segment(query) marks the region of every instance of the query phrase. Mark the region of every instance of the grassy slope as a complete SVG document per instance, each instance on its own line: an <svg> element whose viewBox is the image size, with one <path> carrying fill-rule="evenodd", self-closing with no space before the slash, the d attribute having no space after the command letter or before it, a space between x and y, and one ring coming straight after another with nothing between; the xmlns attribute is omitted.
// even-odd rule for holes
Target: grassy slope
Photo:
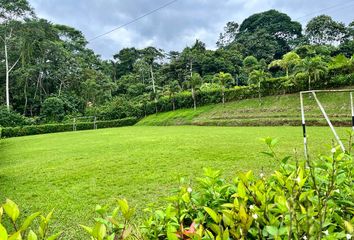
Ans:
<svg viewBox="0 0 354 240"><path fill-rule="evenodd" d="M95 204L113 203L116 197L125 197L134 205L139 204L140 209L146 207L147 203L160 203L162 197L167 196L178 185L177 176L183 176L194 179L202 174L202 168L207 167L222 169L225 177L230 177L239 171L253 170L259 172L262 168L268 173L277 165L258 152L266 150L264 144L259 141L259 137L276 136L280 138L280 149L281 154L290 153L293 148L298 148L300 153L302 149L301 128L293 127L249 127L232 128L183 126L175 127L131 127L90 131L61 133L5 139L0 142L0 198L2 202L6 196L19 203L22 209L27 209L31 211L41 210L48 211L55 207L55 218L52 224L55 230L61 229L69 233L63 239L83 239L84 233L78 226L79 223L88 224L94 215L93 211ZM330 133L328 128L320 128L314 127L309 129L310 142L313 153L325 149L319 149L325 138L330 145Z"/></svg>
<svg viewBox="0 0 354 240"><path fill-rule="evenodd" d="M172 112L161 113L156 115L150 115L139 122L138 125L220 125L229 126L246 125L299 125L301 116L300 113L300 107L299 94L264 97L260 106L258 99L248 99L235 102L226 103L225 106L219 104L200 107L195 111L192 109L183 109ZM334 94L322 93L318 93L318 97L333 121L342 124L350 124L351 120L350 113L350 106L349 93L338 93ZM322 125L326 123L313 97L305 96L306 117L310 123Z"/></svg>

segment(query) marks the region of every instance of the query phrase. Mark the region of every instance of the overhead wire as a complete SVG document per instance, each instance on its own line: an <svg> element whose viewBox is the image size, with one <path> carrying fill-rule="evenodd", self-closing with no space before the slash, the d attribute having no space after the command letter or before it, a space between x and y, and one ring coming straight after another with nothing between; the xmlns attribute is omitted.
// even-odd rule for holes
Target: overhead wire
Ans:
<svg viewBox="0 0 354 240"><path fill-rule="evenodd" d="M180 0L173 0L164 4L159 7L148 12L121 25L111 30L96 36L88 40L89 43L99 38L109 34L124 27L136 22L143 18L144 18L167 7Z"/></svg>

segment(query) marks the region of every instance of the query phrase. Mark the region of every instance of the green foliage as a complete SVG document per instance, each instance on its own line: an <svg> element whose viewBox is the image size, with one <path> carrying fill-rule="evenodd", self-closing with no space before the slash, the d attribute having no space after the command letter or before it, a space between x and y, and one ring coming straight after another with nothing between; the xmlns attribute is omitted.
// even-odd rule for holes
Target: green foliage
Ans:
<svg viewBox="0 0 354 240"><path fill-rule="evenodd" d="M19 127L9 127L3 128L1 133L1 137L6 138L33 135L49 133L64 132L73 130L73 124L47 124L45 125L35 125ZM123 119L114 120L106 121L96 121L97 128L111 128L116 127L129 126L133 125L137 122L137 118L125 118ZM85 130L94 129L93 122L84 122L82 123L76 123L76 130Z"/></svg>
<svg viewBox="0 0 354 240"><path fill-rule="evenodd" d="M341 152L339 147L332 148L330 155L321 155L317 159L305 160L293 159L289 156L282 157L277 154L275 148L279 141L268 137L263 140L267 146L268 150L262 153L268 156L280 166L273 174L267 176L262 172L258 178L252 171L238 174L231 183L221 178L221 172L208 168L204 168L204 177L196 179L198 184L194 189L182 179L180 187L176 194L168 198L169 204L155 211L147 209L148 217L139 229L135 228L131 221L133 212L125 200L118 200L119 207L115 209L111 215L107 216L107 207L96 207L96 211L102 216L96 220L96 228L82 227L96 239L113 239L118 236L122 239L143 239L142 235L148 239L285 239L351 239L354 233L354 206L352 202L354 191L352 187L354 173L353 160L350 154ZM120 210L122 217L119 222L116 216ZM100 229L99 234L93 229Z"/></svg>
<svg viewBox="0 0 354 240"><path fill-rule="evenodd" d="M49 97L43 102L41 110L41 116L47 120L45 121L52 122L50 121L58 122L62 121L65 115L64 103L60 98L56 97Z"/></svg>
<svg viewBox="0 0 354 240"><path fill-rule="evenodd" d="M338 43L343 42L344 38L346 35L346 29L344 24L335 21L329 16L325 15L321 15L316 17L309 21L306 27L306 33L311 43L318 44L334 44Z"/></svg>
<svg viewBox="0 0 354 240"><path fill-rule="evenodd" d="M63 232L60 232L50 235L49 226L49 222L52 216L53 212L52 210L48 215L43 215L39 212L34 213L30 215L21 223L19 219L20 214L20 210L16 203L9 199L5 199L7 201L0 206L0 240L15 240L20 239L37 240L54 240L59 239ZM38 228L36 229L35 219L39 221Z"/></svg>
<svg viewBox="0 0 354 240"><path fill-rule="evenodd" d="M95 226L91 228L83 225L80 225L91 237L94 240L109 240L120 239L122 240L127 239L131 239L131 235L137 237L137 230L133 224L132 218L134 214L135 210L129 206L127 200L123 199L117 199L117 205L111 213L108 213L108 206L103 206L97 205L95 211L100 217L95 219Z"/></svg>
<svg viewBox="0 0 354 240"><path fill-rule="evenodd" d="M6 107L7 106L0 106L0 126L5 127L9 127L22 126L27 124L28 122L26 118L12 110L8 111Z"/></svg>

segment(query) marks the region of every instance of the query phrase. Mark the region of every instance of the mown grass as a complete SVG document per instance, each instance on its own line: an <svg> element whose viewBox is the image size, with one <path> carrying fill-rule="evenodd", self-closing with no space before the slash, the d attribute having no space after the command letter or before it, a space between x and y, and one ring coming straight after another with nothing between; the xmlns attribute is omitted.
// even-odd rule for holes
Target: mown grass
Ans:
<svg viewBox="0 0 354 240"><path fill-rule="evenodd" d="M301 120L299 94L289 94L291 95L271 96L262 98L261 103L256 99L247 99L239 101L227 103L225 105L219 104L199 107L196 112L192 109L182 109L170 112L151 115L141 120L138 125L183 125L222 125L237 126L242 125L246 126L259 125L298 125ZM350 113L351 115L349 93L317 93L318 97L332 120L349 125L351 121ZM325 124L324 119L313 97L308 95L304 98L306 118L315 124Z"/></svg>
<svg viewBox="0 0 354 240"><path fill-rule="evenodd" d="M96 204L113 203L116 198L123 197L141 210L151 203L158 205L164 202L163 198L170 194L172 190L178 186L178 177L182 176L193 181L202 174L202 169L206 167L221 169L227 178L233 177L237 172L252 170L259 173L262 169L269 174L278 165L262 154L266 148L259 138L268 136L279 137L280 143L278 150L283 155L291 153L294 148L298 148L298 154L302 157L302 135L300 127L242 127L238 128L182 126L174 127L137 127L130 127L89 131L60 133L5 139L1 141L0 152L0 196L1 202L7 197L17 202L22 209L26 209L25 214L39 210L46 212L56 208L52 226L54 230L64 230L66 234L63 239L87 239L85 234L77 224L89 224L94 216L94 208ZM329 128L311 127L309 131L310 150L314 155L327 149L321 144L330 145L332 137ZM343 137L344 128L339 129Z"/></svg>

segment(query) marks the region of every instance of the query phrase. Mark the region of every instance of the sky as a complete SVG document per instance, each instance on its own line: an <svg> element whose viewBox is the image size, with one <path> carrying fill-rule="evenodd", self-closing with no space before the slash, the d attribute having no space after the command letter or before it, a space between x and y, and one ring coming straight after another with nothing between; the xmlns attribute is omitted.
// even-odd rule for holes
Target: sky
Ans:
<svg viewBox="0 0 354 240"><path fill-rule="evenodd" d="M228 21L235 21L239 23L252 14L273 9L286 13L294 20L298 21L304 25L313 17L322 14L330 15L337 21L347 24L354 20L354 0L177 0L173 4L118 30L90 42L88 46L105 59L109 59L122 48L131 47L141 48L152 46L163 49L167 52L173 50L180 51L185 47L193 44L197 38L205 43L207 48L214 49L219 35ZM54 23L68 25L82 31L88 40L98 36L164 5L172 0L29 0L38 17L47 19Z"/></svg>

